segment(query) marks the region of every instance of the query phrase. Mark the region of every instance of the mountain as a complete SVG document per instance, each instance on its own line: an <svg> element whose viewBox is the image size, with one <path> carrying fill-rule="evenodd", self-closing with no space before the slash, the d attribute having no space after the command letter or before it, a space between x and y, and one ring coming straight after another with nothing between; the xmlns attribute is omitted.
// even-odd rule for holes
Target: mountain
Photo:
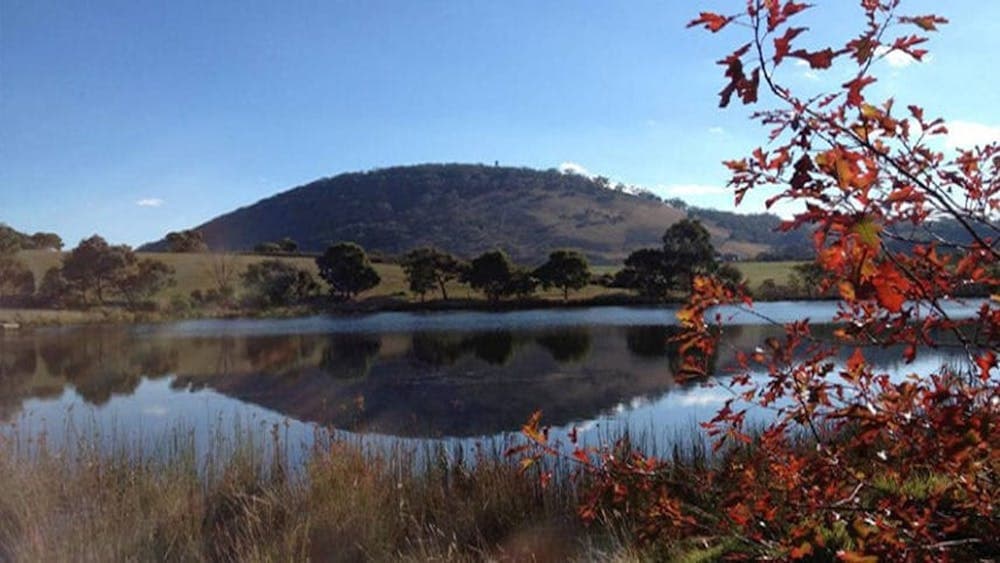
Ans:
<svg viewBox="0 0 1000 563"><path fill-rule="evenodd" d="M290 237L305 251L319 252L335 241L355 241L370 251L397 255L418 246L431 245L467 258L497 247L506 250L517 262L539 263L555 248L581 249L595 263L620 263L629 252L641 247L658 245L666 227L686 216L685 212L646 195L617 191L588 177L549 170L463 164L426 164L344 174L311 182L218 217L196 227L212 250L249 250L258 243ZM767 245L731 239L730 231L711 223L707 225L721 251L749 257L768 249ZM165 250L164 240L146 245L142 250Z"/></svg>

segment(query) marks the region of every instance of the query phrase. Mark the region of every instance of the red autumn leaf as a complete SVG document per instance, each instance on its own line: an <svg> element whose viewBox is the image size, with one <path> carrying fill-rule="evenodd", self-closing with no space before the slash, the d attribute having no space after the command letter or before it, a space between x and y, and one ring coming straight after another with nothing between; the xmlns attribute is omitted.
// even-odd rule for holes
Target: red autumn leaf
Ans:
<svg viewBox="0 0 1000 563"><path fill-rule="evenodd" d="M774 64L778 64L790 53L792 40L807 29L803 27L797 28L791 27L793 28L788 28L782 36L774 39L774 43L775 51L773 57Z"/></svg>
<svg viewBox="0 0 1000 563"><path fill-rule="evenodd" d="M796 14L812 6L811 4L800 3L790 0L782 6L780 0L774 0L766 3L768 10L767 28L769 32L774 30L783 23L791 16Z"/></svg>
<svg viewBox="0 0 1000 563"><path fill-rule="evenodd" d="M741 98L744 104L749 104L757 101L757 95L759 87L760 73L760 68L756 68L752 71L750 80L744 81L740 89L741 93Z"/></svg>
<svg viewBox="0 0 1000 563"><path fill-rule="evenodd" d="M795 1L790 1L785 4L782 10L783 15L787 18L809 8L813 6L812 4L793 2Z"/></svg>
<svg viewBox="0 0 1000 563"><path fill-rule="evenodd" d="M724 16L711 12L701 12L698 18L688 23L686 27L694 27L700 25L704 25L705 28L714 33L717 32L727 25L734 18Z"/></svg>
<svg viewBox="0 0 1000 563"><path fill-rule="evenodd" d="M998 365L997 355L992 350L988 350L981 355L976 359L976 363L980 370L980 379L985 382L989 380L989 372Z"/></svg>
<svg viewBox="0 0 1000 563"><path fill-rule="evenodd" d="M949 19L934 15L924 15L922 16L905 16L899 18L900 23L911 23L919 27L925 31L937 31L937 24L945 24L949 23Z"/></svg>
<svg viewBox="0 0 1000 563"><path fill-rule="evenodd" d="M910 36L906 37L901 37L895 40L890 49L886 53L881 56L886 57L891 51L899 51L907 54L920 61L927 51L920 49L914 49L914 46L923 43L927 41L927 37Z"/></svg>
<svg viewBox="0 0 1000 563"><path fill-rule="evenodd" d="M861 95L861 90L869 84L876 82L876 78L869 76L860 76L842 85L848 90L847 100L848 104L860 108L865 98Z"/></svg>
<svg viewBox="0 0 1000 563"><path fill-rule="evenodd" d="M850 55L862 65L868 62L871 58L875 51L876 43L869 35L864 35L849 42L846 46L848 50L853 54Z"/></svg>
<svg viewBox="0 0 1000 563"><path fill-rule="evenodd" d="M833 58L837 55L830 47L819 51L811 52L800 49L789 53L788 56L795 57L806 61L812 69L824 69L829 68L832 64Z"/></svg>

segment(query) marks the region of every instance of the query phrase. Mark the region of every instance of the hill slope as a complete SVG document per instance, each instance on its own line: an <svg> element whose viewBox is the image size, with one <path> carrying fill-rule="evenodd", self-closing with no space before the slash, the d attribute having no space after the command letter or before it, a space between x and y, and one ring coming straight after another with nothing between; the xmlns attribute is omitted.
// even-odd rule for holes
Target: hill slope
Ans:
<svg viewBox="0 0 1000 563"><path fill-rule="evenodd" d="M588 178L554 171L461 164L429 164L344 174L306 184L228 213L197 227L212 250L248 250L258 243L292 237L304 251L320 251L336 241L353 240L370 250L396 255L418 246L431 245L467 258L494 248L503 248L517 261L537 264L554 248L574 248L583 251L596 263L618 263L633 249L658 244L666 227L684 217L686 212L650 199L608 189ZM728 241L728 230L708 225L722 250L752 256L767 246ZM143 250L164 250L163 240L145 246Z"/></svg>

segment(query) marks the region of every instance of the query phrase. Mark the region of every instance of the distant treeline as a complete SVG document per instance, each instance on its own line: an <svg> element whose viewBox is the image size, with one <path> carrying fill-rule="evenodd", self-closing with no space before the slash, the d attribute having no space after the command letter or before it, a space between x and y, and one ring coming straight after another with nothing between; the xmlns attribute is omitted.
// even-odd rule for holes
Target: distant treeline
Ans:
<svg viewBox="0 0 1000 563"><path fill-rule="evenodd" d="M3 223L0 223L0 253L8 253L19 250L51 250L58 251L63 248L63 242L60 236L54 233L46 232L37 232L33 234L22 233Z"/></svg>

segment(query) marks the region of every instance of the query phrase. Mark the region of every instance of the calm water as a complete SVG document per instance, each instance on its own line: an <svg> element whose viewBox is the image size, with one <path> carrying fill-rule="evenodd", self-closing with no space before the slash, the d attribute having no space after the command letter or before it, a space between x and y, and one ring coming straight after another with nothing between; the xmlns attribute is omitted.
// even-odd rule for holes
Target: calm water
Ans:
<svg viewBox="0 0 1000 563"><path fill-rule="evenodd" d="M28 441L44 433L48 441L62 442L89 433L113 434L120 440L155 439L183 429L204 446L210 435L255 425L265 428L277 424L293 442L306 444L318 428L382 442L470 444L514 434L535 409L544 409L546 423L559 428L578 427L588 441L629 428L667 440L696 428L695 423L711 415L728 394L722 389L673 382L678 356L668 341L674 312L660 308L595 308L591 309L490 313L468 312L423 314L389 313L352 318L312 318L285 320L192 321L161 325L48 329L0 335L0 423L6 436ZM729 322L715 367L718 378L734 367L734 350L749 349L779 330L744 312L723 311ZM914 365L903 365L897 349L869 350L872 361L890 373L925 373L952 359L950 351L925 351ZM833 317L833 303L758 303L758 312L779 321L808 317L816 321ZM829 326L816 325L816 332L832 331Z"/></svg>

